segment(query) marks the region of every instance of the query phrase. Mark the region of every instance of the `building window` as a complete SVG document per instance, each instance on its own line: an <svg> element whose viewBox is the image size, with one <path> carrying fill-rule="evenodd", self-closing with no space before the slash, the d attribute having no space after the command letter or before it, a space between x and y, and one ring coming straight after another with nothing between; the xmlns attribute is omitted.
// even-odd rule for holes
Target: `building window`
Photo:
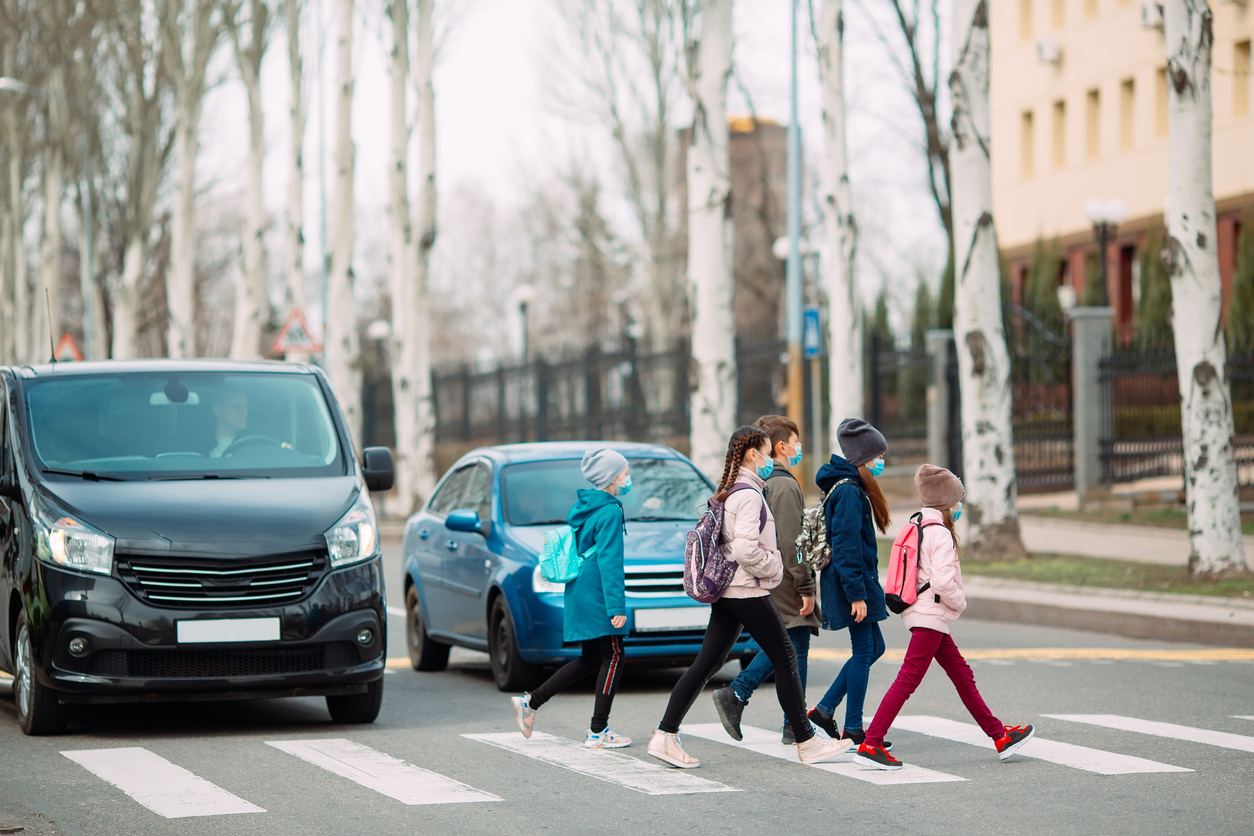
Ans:
<svg viewBox="0 0 1254 836"><path fill-rule="evenodd" d="M1066 0L1052 0L1052 25L1056 28L1060 28L1064 26L1065 20L1065 10Z"/></svg>
<svg viewBox="0 0 1254 836"><path fill-rule="evenodd" d="M1235 44L1234 51L1234 117L1248 116L1250 109L1251 40L1246 40Z"/></svg>
<svg viewBox="0 0 1254 836"><path fill-rule="evenodd" d="M1157 108L1156 133L1158 137L1168 136L1169 130L1169 102L1167 70L1164 66L1157 71Z"/></svg>
<svg viewBox="0 0 1254 836"><path fill-rule="evenodd" d="M1088 159L1095 159L1100 156L1100 117L1101 113L1100 100L1100 90L1092 89L1086 93L1086 154Z"/></svg>
<svg viewBox="0 0 1254 836"><path fill-rule="evenodd" d="M1058 100L1053 103L1053 161L1055 168L1063 168L1066 164L1066 104L1064 100Z"/></svg>
<svg viewBox="0 0 1254 836"><path fill-rule="evenodd" d="M1020 0L1019 5L1020 33L1021 40L1029 40L1032 36L1032 0Z"/></svg>
<svg viewBox="0 0 1254 836"><path fill-rule="evenodd" d="M1134 146L1135 106L1135 80L1130 78L1122 82L1120 88L1120 147L1125 150L1130 149Z"/></svg>
<svg viewBox="0 0 1254 836"><path fill-rule="evenodd" d="M1021 116L1021 174L1024 179L1030 179L1034 174L1034 120L1032 111L1024 111Z"/></svg>
<svg viewBox="0 0 1254 836"><path fill-rule="evenodd" d="M1095 17L1098 13L1098 0L1085 0L1085 13L1087 17Z"/></svg>

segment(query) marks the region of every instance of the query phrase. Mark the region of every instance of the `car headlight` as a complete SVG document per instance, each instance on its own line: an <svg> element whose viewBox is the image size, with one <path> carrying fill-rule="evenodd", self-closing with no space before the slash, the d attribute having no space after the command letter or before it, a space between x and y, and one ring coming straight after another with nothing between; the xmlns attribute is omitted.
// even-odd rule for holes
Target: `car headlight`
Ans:
<svg viewBox="0 0 1254 836"><path fill-rule="evenodd" d="M37 557L44 562L61 568L110 575L112 570L115 542L114 538L57 509L45 505L36 509L36 513L31 515L37 532Z"/></svg>
<svg viewBox="0 0 1254 836"><path fill-rule="evenodd" d="M326 540L332 569L373 558L379 554L378 528L373 508L366 492L362 490L353 505L336 524L324 534Z"/></svg>
<svg viewBox="0 0 1254 836"><path fill-rule="evenodd" d="M564 593L566 585L550 581L543 577L540 567L537 565L533 573L532 584L534 593Z"/></svg>

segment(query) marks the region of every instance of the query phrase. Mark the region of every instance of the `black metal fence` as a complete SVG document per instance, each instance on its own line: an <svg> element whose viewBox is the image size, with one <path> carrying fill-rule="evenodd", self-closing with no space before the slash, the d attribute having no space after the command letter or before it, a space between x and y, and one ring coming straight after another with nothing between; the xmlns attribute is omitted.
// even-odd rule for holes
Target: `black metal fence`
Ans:
<svg viewBox="0 0 1254 836"><path fill-rule="evenodd" d="M1004 315L1007 343L1011 364L1012 410L1017 483L1021 490L1065 489L1074 484L1074 451L1071 368L1071 343L1061 322L1051 323L1061 334L1023 308L1011 304Z"/></svg>
<svg viewBox="0 0 1254 836"><path fill-rule="evenodd" d="M890 456L895 464L924 462L927 456L927 390L931 360L924 346L895 347L885 346L878 335L872 335L866 349L866 418L884 433L890 444Z"/></svg>

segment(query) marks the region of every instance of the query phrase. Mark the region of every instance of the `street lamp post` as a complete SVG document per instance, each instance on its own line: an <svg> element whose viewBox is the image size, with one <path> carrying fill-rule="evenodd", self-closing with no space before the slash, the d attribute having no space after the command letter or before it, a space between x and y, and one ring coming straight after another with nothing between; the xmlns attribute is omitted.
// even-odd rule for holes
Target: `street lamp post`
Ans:
<svg viewBox="0 0 1254 836"><path fill-rule="evenodd" d="M1099 258L1101 274L1100 303L1103 307L1109 305L1108 272L1108 259L1107 250L1110 243L1114 240L1118 225L1127 219L1127 209L1125 203L1118 198L1110 199L1093 198L1087 201L1084 208L1085 215L1093 227L1094 235L1099 247Z"/></svg>
<svg viewBox="0 0 1254 836"><path fill-rule="evenodd" d="M80 258L80 287L83 309L83 341L82 352L85 359L92 359L93 231L92 184L93 180L90 125L84 117L83 143L84 147L83 155L84 181L82 189L81 245L82 251ZM10 77L0 77L0 90L46 100L52 97L51 92ZM86 117L86 109L76 100L66 96L59 96L79 112L80 116ZM51 339L56 340L57 335L53 334Z"/></svg>
<svg viewBox="0 0 1254 836"><path fill-rule="evenodd" d="M801 213L800 140L798 114L798 43L797 26L798 0L791 0L791 66L790 117L787 138L787 229L788 245L785 283L788 359L788 416L800 427L804 424L803 359L803 312L803 286L800 249Z"/></svg>

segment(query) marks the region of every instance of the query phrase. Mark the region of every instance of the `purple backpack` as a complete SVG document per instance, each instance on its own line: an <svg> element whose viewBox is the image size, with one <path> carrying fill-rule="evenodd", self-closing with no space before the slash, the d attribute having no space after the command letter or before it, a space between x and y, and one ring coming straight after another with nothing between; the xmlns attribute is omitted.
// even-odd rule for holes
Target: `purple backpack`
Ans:
<svg viewBox="0 0 1254 836"><path fill-rule="evenodd" d="M724 554L720 542L725 510L725 500L721 502L712 497L708 501L708 506L693 531L689 532L686 542L684 572L684 586L686 594L700 603L712 603L720 598L734 576L738 564ZM737 483L728 491L728 497L739 490L757 490L751 484ZM764 499L760 511L760 530L764 529L767 518Z"/></svg>

